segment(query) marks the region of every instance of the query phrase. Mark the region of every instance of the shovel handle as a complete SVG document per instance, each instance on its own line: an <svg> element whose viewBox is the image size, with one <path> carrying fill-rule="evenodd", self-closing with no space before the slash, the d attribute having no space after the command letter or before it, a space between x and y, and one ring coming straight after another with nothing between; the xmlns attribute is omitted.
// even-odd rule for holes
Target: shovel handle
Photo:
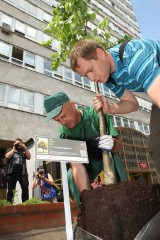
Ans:
<svg viewBox="0 0 160 240"><path fill-rule="evenodd" d="M115 176L112 168L112 157L111 153L107 151L103 151L102 153L103 157L103 161L104 175L104 184L107 185L112 184L116 182ZM106 130L105 121L104 115L102 110L101 108L98 112L100 128L100 136L102 136L106 134ZM97 82L94 82L95 86L96 95L100 94L98 84Z"/></svg>

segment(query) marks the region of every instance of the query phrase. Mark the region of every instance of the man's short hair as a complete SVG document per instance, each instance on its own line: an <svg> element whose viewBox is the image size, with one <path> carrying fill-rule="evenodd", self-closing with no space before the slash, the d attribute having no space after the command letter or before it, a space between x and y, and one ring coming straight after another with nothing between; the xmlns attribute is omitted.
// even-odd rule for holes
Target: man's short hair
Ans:
<svg viewBox="0 0 160 240"><path fill-rule="evenodd" d="M15 141L16 143L17 140L21 142L22 144L22 139L18 138L16 138Z"/></svg>
<svg viewBox="0 0 160 240"><path fill-rule="evenodd" d="M90 39L85 39L78 41L73 47L70 54L70 66L72 70L76 72L78 65L77 61L78 57L81 57L85 59L86 60L97 59L97 55L96 50L99 48L105 51L104 47L99 43L94 40Z"/></svg>

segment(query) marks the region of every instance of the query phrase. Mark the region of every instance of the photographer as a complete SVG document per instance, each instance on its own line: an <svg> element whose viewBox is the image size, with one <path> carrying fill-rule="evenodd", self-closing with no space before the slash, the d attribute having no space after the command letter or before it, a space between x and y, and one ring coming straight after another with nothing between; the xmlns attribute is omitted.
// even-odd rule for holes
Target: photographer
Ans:
<svg viewBox="0 0 160 240"><path fill-rule="evenodd" d="M55 185L52 177L49 173L45 174L45 171L43 166L40 166L37 173L35 173L35 177L34 178L32 188L34 189L38 184L41 190L41 200L43 201L47 201L52 202L56 201L56 185ZM55 187L55 188L53 187L54 185Z"/></svg>
<svg viewBox="0 0 160 240"><path fill-rule="evenodd" d="M31 156L31 155L25 144L23 144L21 139L17 138L14 143L12 149L10 148L6 150L5 157L7 160L7 170L8 186L7 201L11 202L12 204L13 200L13 190L15 190L16 185L17 181L19 181L22 191L22 202L24 202L29 199L28 186L29 185L28 180L28 176L26 164L26 159L30 160Z"/></svg>

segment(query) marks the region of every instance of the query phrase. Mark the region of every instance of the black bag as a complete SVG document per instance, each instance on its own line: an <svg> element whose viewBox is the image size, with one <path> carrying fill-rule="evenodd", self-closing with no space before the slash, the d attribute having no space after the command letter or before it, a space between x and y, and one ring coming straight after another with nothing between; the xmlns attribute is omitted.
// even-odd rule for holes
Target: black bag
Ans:
<svg viewBox="0 0 160 240"><path fill-rule="evenodd" d="M57 189L56 192L57 202L64 202L63 194L63 190L59 189Z"/></svg>

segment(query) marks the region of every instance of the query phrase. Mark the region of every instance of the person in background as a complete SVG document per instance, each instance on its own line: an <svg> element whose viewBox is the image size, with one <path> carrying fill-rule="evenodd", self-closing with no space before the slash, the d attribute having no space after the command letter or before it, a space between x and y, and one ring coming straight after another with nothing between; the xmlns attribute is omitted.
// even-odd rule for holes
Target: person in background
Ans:
<svg viewBox="0 0 160 240"><path fill-rule="evenodd" d="M78 205L80 202L80 194L84 189L88 190L92 189L91 188L90 184L99 173L103 170L102 151L104 150L111 151L113 158L112 165L116 175L117 181L123 181L127 180L127 175L124 164L119 154L122 146L116 130L113 126L109 115L105 115L105 119L107 134L101 137L100 138L99 125L99 118L96 112L93 107L85 107L78 109L73 101L71 101L66 93L62 92L57 92L45 99L44 104L47 114L47 121L52 119L56 121L62 125L59 130L58 137L68 139L75 140L86 141L89 160L89 164L78 163L70 162L71 167L68 171L68 176L69 188Z"/></svg>
<svg viewBox="0 0 160 240"><path fill-rule="evenodd" d="M38 170L35 174L35 175L32 186L33 189L38 186L40 187L41 191L41 200L44 201L55 202L56 200L56 188L54 187L55 185L52 177L49 173L45 173L44 167L42 166L40 166Z"/></svg>
<svg viewBox="0 0 160 240"><path fill-rule="evenodd" d="M71 69L82 76L86 76L89 80L105 84L116 96L120 101L116 103L109 103L105 96L101 95L94 97L93 101L96 112L102 107L104 114L124 114L136 111L138 110L138 101L132 92L142 92L147 93L153 104L151 115L149 145L149 151L157 169L158 174L160 178L160 123L159 125L160 117L160 42L152 39L148 40L144 39L132 39L124 46L122 59L120 59L120 48L121 44L115 46L106 51L99 43L93 40L85 39L77 42L71 51L70 60Z"/></svg>
<svg viewBox="0 0 160 240"><path fill-rule="evenodd" d="M7 174L8 184L7 201L13 203L13 198L14 196L13 191L15 190L17 181L19 181L22 191L22 202L24 202L29 199L29 195L28 186L29 185L28 178L27 168L26 163L26 159L30 160L31 156L30 152L22 141L21 139L17 138L14 142L13 147L6 150L5 156L7 163Z"/></svg>

